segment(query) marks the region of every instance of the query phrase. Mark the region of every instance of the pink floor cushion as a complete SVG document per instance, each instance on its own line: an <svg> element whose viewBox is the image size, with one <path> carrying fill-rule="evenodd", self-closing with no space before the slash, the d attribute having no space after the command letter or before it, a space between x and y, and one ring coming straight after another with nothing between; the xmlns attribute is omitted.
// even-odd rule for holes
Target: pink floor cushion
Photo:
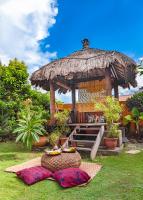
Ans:
<svg viewBox="0 0 143 200"><path fill-rule="evenodd" d="M82 170L78 168L68 168L64 169L57 171L53 174L53 177L62 187L67 188L79 185L86 183L90 180L90 176L85 172Z"/></svg>
<svg viewBox="0 0 143 200"><path fill-rule="evenodd" d="M16 173L19 178L23 180L23 182L27 184L27 185L31 185L35 183L50 177L52 177L52 172L47 169L44 168L40 166L36 166L38 167L33 167L21 170L17 172Z"/></svg>

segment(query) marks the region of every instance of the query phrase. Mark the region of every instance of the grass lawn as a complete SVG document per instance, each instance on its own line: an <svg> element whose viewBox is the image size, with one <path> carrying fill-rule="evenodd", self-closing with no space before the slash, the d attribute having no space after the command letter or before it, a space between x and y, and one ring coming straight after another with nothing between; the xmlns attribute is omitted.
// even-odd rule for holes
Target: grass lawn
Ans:
<svg viewBox="0 0 143 200"><path fill-rule="evenodd" d="M45 180L31 186L27 186L20 181L16 178L15 174L3 172L5 168L25 161L40 155L40 153L33 152L29 152L20 145L14 144L16 143L0 143L0 200L143 200L143 152L135 155L128 155L124 153L119 156L101 157L97 157L95 161L93 161L103 165L102 169L92 181L85 187L77 187L69 189L63 189L56 183L52 181Z"/></svg>

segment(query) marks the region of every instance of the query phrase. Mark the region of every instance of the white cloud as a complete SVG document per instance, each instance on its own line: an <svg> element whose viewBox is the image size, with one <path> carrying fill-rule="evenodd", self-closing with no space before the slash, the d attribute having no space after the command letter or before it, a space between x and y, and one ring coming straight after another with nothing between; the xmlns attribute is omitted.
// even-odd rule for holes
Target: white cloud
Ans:
<svg viewBox="0 0 143 200"><path fill-rule="evenodd" d="M51 58L56 57L56 52L50 53L51 52L42 53L39 46L39 41L49 36L49 31L48 31L51 26L55 24L55 17L58 13L58 9L56 4L56 0L4 0L6 1L0 0L0 26L1 24L0 31L0 59L3 63L7 63L9 59L16 57L21 60L24 60L30 67L30 71L33 71L39 67L34 66L40 66L49 62Z"/></svg>
<svg viewBox="0 0 143 200"><path fill-rule="evenodd" d="M139 60L142 61L143 61L143 57L140 57Z"/></svg>

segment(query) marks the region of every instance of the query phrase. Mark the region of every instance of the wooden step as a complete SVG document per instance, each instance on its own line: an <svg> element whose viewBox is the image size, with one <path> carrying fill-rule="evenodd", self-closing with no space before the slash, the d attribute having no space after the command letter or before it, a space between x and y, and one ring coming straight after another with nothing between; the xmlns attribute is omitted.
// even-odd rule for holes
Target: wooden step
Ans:
<svg viewBox="0 0 143 200"><path fill-rule="evenodd" d="M98 134L83 134L77 133L79 134L74 133L76 134L73 134L73 136L83 136L88 137L89 136L93 137L97 137Z"/></svg>
<svg viewBox="0 0 143 200"><path fill-rule="evenodd" d="M82 151L91 151L91 148L80 147L76 147L77 150Z"/></svg>
<svg viewBox="0 0 143 200"><path fill-rule="evenodd" d="M71 123L73 124L70 123L67 125L72 126L103 126L107 124L105 123Z"/></svg>
<svg viewBox="0 0 143 200"><path fill-rule="evenodd" d="M85 151L89 151L90 152L90 156L92 160L96 158L95 157L99 148L104 132L104 125L106 124L101 124L97 123L99 124L75 124L75 126L67 141L61 146L63 147L67 147L72 145L72 142L75 143L77 150ZM94 134L93 135L93 131L91 134L86 133L84 134L79 132L75 132L78 130L100 130ZM78 137L74 139L72 138L77 136L83 136L83 138L78 139ZM90 136L89 137L88 139L84 138L84 136L86 137ZM101 126L100 129L96 126ZM95 138L90 138L90 137L94 137ZM89 128L90 127L92 128Z"/></svg>
<svg viewBox="0 0 143 200"><path fill-rule="evenodd" d="M98 130L98 132L100 128L91 128L87 127L85 128L77 128L77 130Z"/></svg>
<svg viewBox="0 0 143 200"><path fill-rule="evenodd" d="M86 143L94 143L96 141L94 140L81 140L71 139L68 141L73 142Z"/></svg>

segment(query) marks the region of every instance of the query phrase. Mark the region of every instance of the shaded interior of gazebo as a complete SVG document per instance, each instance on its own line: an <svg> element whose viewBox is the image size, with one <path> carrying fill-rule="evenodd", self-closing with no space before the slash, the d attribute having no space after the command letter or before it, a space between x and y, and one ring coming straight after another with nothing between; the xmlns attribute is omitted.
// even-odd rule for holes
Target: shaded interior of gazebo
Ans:
<svg viewBox="0 0 143 200"><path fill-rule="evenodd" d="M114 91L114 96L119 99L119 94L118 87L120 86L124 88L128 88L131 86L136 87L136 68L137 68L136 64L132 59L125 55L116 51L108 51L91 48L89 46L89 42L87 38L82 41L83 47L81 50L77 51L66 57L54 61L42 67L38 70L33 73L31 77L31 82L33 85L41 87L46 90L50 92L50 106L51 118L53 119L56 111L55 102L55 91L58 91L60 93L66 93L67 91L71 91L72 105L72 116L73 122L75 122L76 116L76 89L81 90L85 90L91 93L99 93L104 90L104 96L108 96L112 95L112 88Z"/></svg>

